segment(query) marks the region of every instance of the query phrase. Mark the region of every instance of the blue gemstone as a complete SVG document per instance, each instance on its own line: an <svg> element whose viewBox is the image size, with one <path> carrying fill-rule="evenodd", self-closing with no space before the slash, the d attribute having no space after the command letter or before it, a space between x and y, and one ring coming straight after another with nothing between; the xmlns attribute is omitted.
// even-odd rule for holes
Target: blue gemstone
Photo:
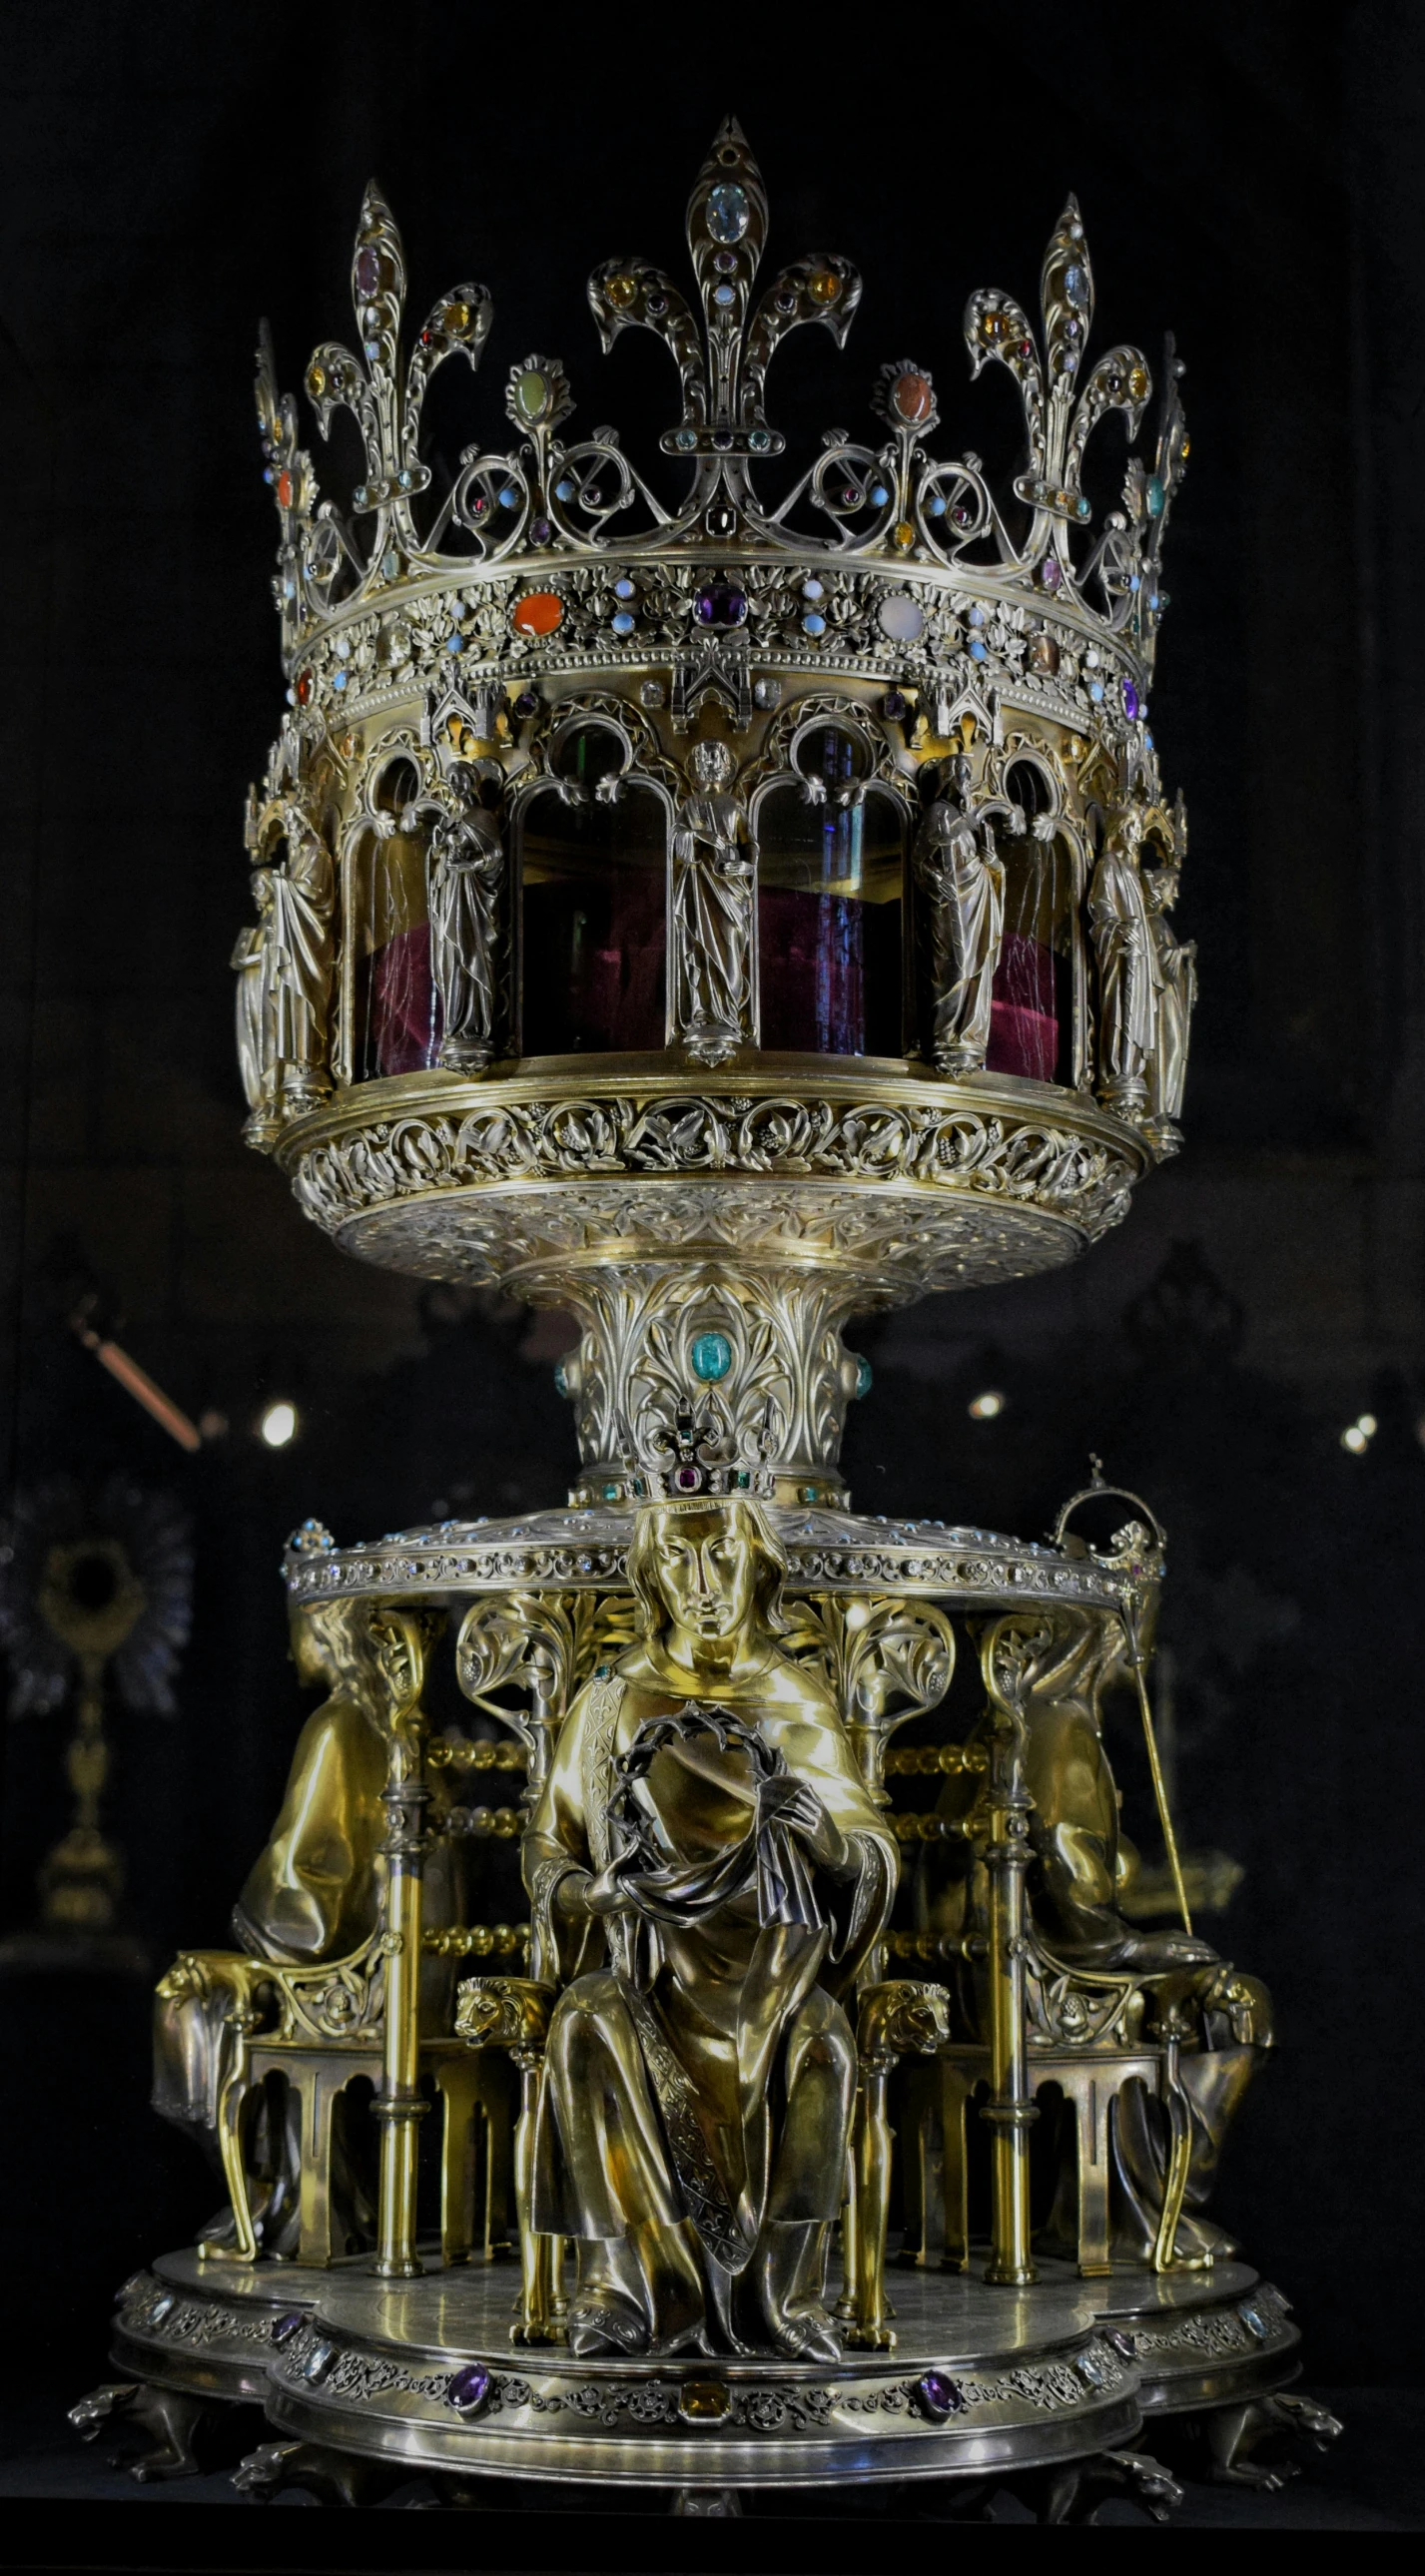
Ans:
<svg viewBox="0 0 1425 2576"><path fill-rule="evenodd" d="M946 2373L930 2369L915 2384L914 2394L923 2413L933 2421L944 2422L951 2414L963 2413L966 2401L958 2383Z"/></svg>
<svg viewBox="0 0 1425 2576"><path fill-rule="evenodd" d="M710 1331L697 1335L692 1344L690 1354L691 1362L695 1375L705 1383L717 1382L726 1376L732 1364L732 1347L726 1336L717 1332Z"/></svg>
<svg viewBox="0 0 1425 2576"><path fill-rule="evenodd" d="M1086 496L1079 496L1075 502L1076 516L1082 520L1090 516L1090 503Z"/></svg>
<svg viewBox="0 0 1425 2576"><path fill-rule="evenodd" d="M634 616L626 611L620 611L613 616L611 622L613 632L619 635L626 635L634 630L636 621Z"/></svg>
<svg viewBox="0 0 1425 2576"><path fill-rule="evenodd" d="M333 676L332 687L339 692L344 691L348 684L348 673L344 670L339 670Z"/></svg>
<svg viewBox="0 0 1425 2576"><path fill-rule="evenodd" d="M1089 694L1091 701L1097 703L1102 701L1104 696L1104 689L1102 684L1096 680L1089 683Z"/></svg>
<svg viewBox="0 0 1425 2576"><path fill-rule="evenodd" d="M615 595L622 599L632 598L635 594L635 583L625 575L616 580L613 586Z"/></svg>
<svg viewBox="0 0 1425 2576"><path fill-rule="evenodd" d="M564 1362L561 1360L555 1364L553 1372L553 1379L556 1391L561 1397L567 1397L569 1393L569 1386Z"/></svg>
<svg viewBox="0 0 1425 2576"><path fill-rule="evenodd" d="M374 362L379 358L380 351L378 342L374 340L366 340L364 344L364 351L367 359Z"/></svg>
<svg viewBox="0 0 1425 2576"><path fill-rule="evenodd" d="M748 444L750 448L759 453L766 451L770 444L770 434L764 429L753 429L749 434Z"/></svg>
<svg viewBox="0 0 1425 2576"><path fill-rule="evenodd" d="M458 2410L467 2413L473 2411L483 2404L489 2393L491 2384L491 2372L481 2364L470 2364L452 2374L447 2389L448 2402Z"/></svg>
<svg viewBox="0 0 1425 2576"><path fill-rule="evenodd" d="M498 496L500 506L505 508L512 509L518 506L518 495L512 487L505 487Z"/></svg>
<svg viewBox="0 0 1425 2576"><path fill-rule="evenodd" d="M1087 274L1084 268L1077 264L1071 264L1064 272L1064 291L1069 303L1080 310L1086 309L1089 301L1089 288Z"/></svg>
<svg viewBox="0 0 1425 2576"><path fill-rule="evenodd" d="M970 641L968 649L970 657L980 663L987 658L987 648L984 642L978 637L973 637Z"/></svg>
<svg viewBox="0 0 1425 2576"><path fill-rule="evenodd" d="M857 1355L857 1372L855 1394L857 1400L864 1399L869 1392L873 1381L873 1373L871 1365L864 1355Z"/></svg>
<svg viewBox="0 0 1425 2576"><path fill-rule="evenodd" d="M803 629L809 636L820 636L825 630L826 618L815 612L810 612L802 618Z"/></svg>
<svg viewBox="0 0 1425 2576"><path fill-rule="evenodd" d="M984 624L985 614L983 608L978 605L974 605L969 609L968 621L971 626L980 626Z"/></svg>
<svg viewBox="0 0 1425 2576"><path fill-rule="evenodd" d="M715 288L713 302L722 309L731 306L736 300L735 290L730 284L722 283Z"/></svg>
<svg viewBox="0 0 1425 2576"><path fill-rule="evenodd" d="M747 230L751 212L745 190L736 182L725 182L713 187L706 201L706 218L708 229L714 239L721 243L730 244L739 240Z"/></svg>
<svg viewBox="0 0 1425 2576"><path fill-rule="evenodd" d="M811 577L804 581L802 585L802 596L810 601L820 599L823 595L823 585L818 579Z"/></svg>
<svg viewBox="0 0 1425 2576"><path fill-rule="evenodd" d="M614 1502L619 1499L620 1491L619 1485L615 1482L610 1481L605 1483L602 1489L602 1496L605 1501Z"/></svg>
<svg viewBox="0 0 1425 2576"><path fill-rule="evenodd" d="M300 2312L287 2312L274 2321L271 2328L271 2338L274 2343L280 2345L288 2341L301 2328L305 2321L304 2315Z"/></svg>
<svg viewBox="0 0 1425 2576"><path fill-rule="evenodd" d="M462 651L463 637L457 632L453 632L446 641L445 649L448 654L455 655Z"/></svg>
<svg viewBox="0 0 1425 2576"><path fill-rule="evenodd" d="M697 447L697 431L692 428L682 428L676 433L675 442L678 448L683 451L688 451Z"/></svg>
<svg viewBox="0 0 1425 2576"><path fill-rule="evenodd" d="M396 578L400 570L400 555L393 549L388 549L382 559L381 569L384 577L389 580Z"/></svg>
<svg viewBox="0 0 1425 2576"><path fill-rule="evenodd" d="M263 470L263 479L266 484L271 485L275 482L276 477L273 468L270 466Z"/></svg>
<svg viewBox="0 0 1425 2576"><path fill-rule="evenodd" d="M1165 506L1165 493L1164 486L1160 478L1155 475L1149 478L1146 487L1145 498L1148 515L1153 518L1161 516Z"/></svg>
<svg viewBox="0 0 1425 2576"><path fill-rule="evenodd" d="M936 518L945 513L946 503L943 495L937 493L931 496L925 505L927 514Z"/></svg>
<svg viewBox="0 0 1425 2576"><path fill-rule="evenodd" d="M1135 574L1130 577L1129 585L1130 593L1136 594L1139 590L1141 585L1139 576Z"/></svg>
<svg viewBox="0 0 1425 2576"><path fill-rule="evenodd" d="M562 502L568 502L574 498L576 487L571 479L565 477L555 486L555 497Z"/></svg>

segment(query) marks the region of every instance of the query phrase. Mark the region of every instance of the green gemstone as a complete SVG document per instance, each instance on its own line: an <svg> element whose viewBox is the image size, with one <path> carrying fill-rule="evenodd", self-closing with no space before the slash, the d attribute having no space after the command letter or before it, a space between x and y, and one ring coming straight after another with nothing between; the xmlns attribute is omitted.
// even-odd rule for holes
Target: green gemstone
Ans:
<svg viewBox="0 0 1425 2576"><path fill-rule="evenodd" d="M750 1472L746 1470L740 1470L735 1473L734 1484L738 1490L745 1490L749 1488L751 1480Z"/></svg>
<svg viewBox="0 0 1425 2576"><path fill-rule="evenodd" d="M705 1383L717 1382L726 1376L732 1364L732 1348L727 1336L716 1332L706 1332L697 1336L692 1343L690 1357L695 1375Z"/></svg>
<svg viewBox="0 0 1425 2576"><path fill-rule="evenodd" d="M619 1500L620 1488L616 1482L606 1482L602 1490L605 1501L613 1502Z"/></svg>
<svg viewBox="0 0 1425 2576"><path fill-rule="evenodd" d="M553 1380L557 1393L563 1397L568 1397L569 1390L566 1370L562 1360L555 1364L553 1372Z"/></svg>
<svg viewBox="0 0 1425 2576"><path fill-rule="evenodd" d="M805 1504L815 1504L818 1499L818 1487L809 1484L799 1488L800 1500Z"/></svg>
<svg viewBox="0 0 1425 2576"><path fill-rule="evenodd" d="M526 369L519 374L514 391L515 403L523 418L532 423L537 422L542 416L549 402L549 381L540 371Z"/></svg>
<svg viewBox="0 0 1425 2576"><path fill-rule="evenodd" d="M870 1362L862 1355L857 1355L857 1374L855 1390L855 1398L860 1401L869 1393L873 1380L873 1373Z"/></svg>

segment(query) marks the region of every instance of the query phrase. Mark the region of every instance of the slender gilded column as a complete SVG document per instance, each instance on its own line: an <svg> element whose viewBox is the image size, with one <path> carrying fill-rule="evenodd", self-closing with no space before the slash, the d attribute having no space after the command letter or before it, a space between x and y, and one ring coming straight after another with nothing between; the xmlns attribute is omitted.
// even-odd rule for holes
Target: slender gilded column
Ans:
<svg viewBox="0 0 1425 2576"><path fill-rule="evenodd" d="M989 1839L984 1858L989 1882L988 1965L991 2095L981 2114L991 2128L991 2259L984 2276L991 2283L1024 2285L1038 2277L1030 2253L1029 2131L1038 2113L1028 2087L1025 1997L1025 1875L1032 1859L1027 1820L1032 1805L1023 1776L1024 1723L1018 1687L1019 1662L1009 1621L992 1628L981 1652L995 1719L989 1770Z"/></svg>
<svg viewBox="0 0 1425 2576"><path fill-rule="evenodd" d="M426 1638L422 1622L416 1617L378 1611L372 1622L391 1689L387 1785L381 1796L388 1821L383 1845L387 1869L386 1985L382 2084L373 2111L381 2124L377 2275L395 2278L413 2277L423 2269L416 2252L418 2122L428 2107L419 2090L419 2020L425 1811L430 1797L424 1778L425 1717L420 1704Z"/></svg>

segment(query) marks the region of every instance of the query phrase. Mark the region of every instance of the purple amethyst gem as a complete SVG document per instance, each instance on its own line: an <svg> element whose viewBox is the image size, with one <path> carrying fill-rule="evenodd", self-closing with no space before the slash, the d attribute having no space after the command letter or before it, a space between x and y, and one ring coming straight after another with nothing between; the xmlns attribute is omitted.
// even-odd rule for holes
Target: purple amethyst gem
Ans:
<svg viewBox="0 0 1425 2576"><path fill-rule="evenodd" d="M277 2318L271 2326L271 2338L274 2344L283 2345L302 2328L305 2318L301 2312L289 2311Z"/></svg>
<svg viewBox="0 0 1425 2576"><path fill-rule="evenodd" d="M491 2384L491 2373L484 2365L470 2363L451 2375L447 2392L448 2402L463 2414L472 2413L482 2406L489 2395Z"/></svg>
<svg viewBox="0 0 1425 2576"><path fill-rule="evenodd" d="M362 297L369 300L378 292L381 280L380 256L374 247L366 246L358 253L355 265L355 279L358 290Z"/></svg>
<svg viewBox="0 0 1425 2576"><path fill-rule="evenodd" d="M538 546L546 545L550 540L552 533L551 524L542 517L532 522L529 532L530 542Z"/></svg>
<svg viewBox="0 0 1425 2576"><path fill-rule="evenodd" d="M1044 587L1051 592L1057 591L1062 581L1062 573L1060 565L1053 556L1045 558L1040 568L1040 578Z"/></svg>
<svg viewBox="0 0 1425 2576"><path fill-rule="evenodd" d="M678 1469L675 1473L673 1481L679 1492L694 1493L700 1490L702 1479L700 1470L695 1467L686 1466Z"/></svg>
<svg viewBox="0 0 1425 2576"><path fill-rule="evenodd" d="M923 2414L933 2422L942 2423L950 2416L964 2411L965 2399L957 2382L945 2373L930 2369L915 2384L913 2392Z"/></svg>
<svg viewBox="0 0 1425 2576"><path fill-rule="evenodd" d="M729 627L741 625L747 616L747 597L740 588L725 579L715 578L703 584L695 595L695 613L700 623L706 626Z"/></svg>
<svg viewBox="0 0 1425 2576"><path fill-rule="evenodd" d="M1122 684L1122 696L1125 715L1130 722L1137 721L1141 710L1139 694L1134 683L1129 679L1125 679Z"/></svg>

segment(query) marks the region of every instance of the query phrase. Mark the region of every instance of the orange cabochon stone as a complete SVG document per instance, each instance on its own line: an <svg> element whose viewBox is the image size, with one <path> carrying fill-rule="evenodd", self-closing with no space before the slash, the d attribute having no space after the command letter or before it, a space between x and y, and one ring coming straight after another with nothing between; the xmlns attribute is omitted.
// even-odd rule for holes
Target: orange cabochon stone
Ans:
<svg viewBox="0 0 1425 2576"><path fill-rule="evenodd" d="M511 623L517 630L527 634L542 636L553 633L561 624L565 606L559 595L551 591L534 591L521 596L511 610Z"/></svg>

